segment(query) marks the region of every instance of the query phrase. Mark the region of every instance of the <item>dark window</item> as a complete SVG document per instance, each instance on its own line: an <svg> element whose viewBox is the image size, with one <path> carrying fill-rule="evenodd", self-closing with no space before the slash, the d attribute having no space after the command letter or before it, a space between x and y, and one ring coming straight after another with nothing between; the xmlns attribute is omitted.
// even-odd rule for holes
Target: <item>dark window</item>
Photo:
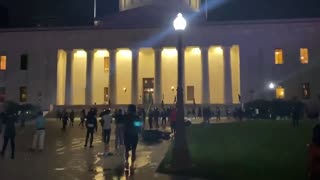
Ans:
<svg viewBox="0 0 320 180"><path fill-rule="evenodd" d="M4 102L5 100L5 96L6 92L5 87L0 87L0 102Z"/></svg>
<svg viewBox="0 0 320 180"><path fill-rule="evenodd" d="M306 99L309 99L310 97L310 83L302 83L302 97Z"/></svg>
<svg viewBox="0 0 320 180"><path fill-rule="evenodd" d="M194 86L187 86L187 101L193 101L194 97Z"/></svg>
<svg viewBox="0 0 320 180"><path fill-rule="evenodd" d="M27 87L23 86L24 87L20 87L20 102L26 102L27 100Z"/></svg>
<svg viewBox="0 0 320 180"><path fill-rule="evenodd" d="M23 54L22 56L21 54L20 65L20 69L23 70L27 70L28 66L28 55L27 54Z"/></svg>

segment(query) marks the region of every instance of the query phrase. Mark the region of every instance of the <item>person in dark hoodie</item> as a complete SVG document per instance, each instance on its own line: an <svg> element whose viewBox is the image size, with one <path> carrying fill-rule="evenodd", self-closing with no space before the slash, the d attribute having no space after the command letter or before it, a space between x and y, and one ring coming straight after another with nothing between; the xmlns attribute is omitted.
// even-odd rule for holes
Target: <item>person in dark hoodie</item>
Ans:
<svg viewBox="0 0 320 180"><path fill-rule="evenodd" d="M138 142L138 136L141 130L143 124L136 112L136 106L132 104L128 106L128 112L126 116L125 117L124 134L125 154L125 168L128 169L129 167L128 159L129 157L129 153L131 150L131 166L130 168L133 172L134 168L134 163L136 159L136 150Z"/></svg>
<svg viewBox="0 0 320 180"><path fill-rule="evenodd" d="M87 147L87 145L89 137L90 135L90 148L93 148L92 142L93 144L93 139L94 131L98 132L97 131L97 127L98 128L97 124L97 120L94 109L92 107L91 109L88 113L87 117L86 126L87 128L86 139L84 147Z"/></svg>
<svg viewBox="0 0 320 180"><path fill-rule="evenodd" d="M4 138L3 145L1 153L1 156L4 156L5 154L6 148L9 141L10 141L11 147L11 159L14 159L15 155L15 138L16 134L15 123L16 123L18 118L16 113L11 110L7 110L4 116L4 120L5 128L3 138Z"/></svg>

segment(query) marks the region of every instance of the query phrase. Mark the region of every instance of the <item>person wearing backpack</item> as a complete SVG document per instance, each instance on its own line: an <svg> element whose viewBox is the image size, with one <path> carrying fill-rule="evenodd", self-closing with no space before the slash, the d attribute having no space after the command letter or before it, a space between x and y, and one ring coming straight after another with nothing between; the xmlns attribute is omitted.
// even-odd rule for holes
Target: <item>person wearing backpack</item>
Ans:
<svg viewBox="0 0 320 180"><path fill-rule="evenodd" d="M88 113L87 117L86 126L87 130L85 143L84 147L87 147L87 145L89 137L90 135L90 146L88 147L93 148L92 142L93 144L93 139L94 131L98 132L97 131L97 121L93 107Z"/></svg>
<svg viewBox="0 0 320 180"><path fill-rule="evenodd" d="M129 157L129 153L131 150L131 165L130 170L133 171L134 169L134 163L136 159L136 150L138 142L138 136L141 130L143 124L136 112L136 106L132 104L131 103L128 107L128 112L126 116L125 117L124 130L124 134L125 154L125 168L128 169L129 167L129 160L128 162Z"/></svg>

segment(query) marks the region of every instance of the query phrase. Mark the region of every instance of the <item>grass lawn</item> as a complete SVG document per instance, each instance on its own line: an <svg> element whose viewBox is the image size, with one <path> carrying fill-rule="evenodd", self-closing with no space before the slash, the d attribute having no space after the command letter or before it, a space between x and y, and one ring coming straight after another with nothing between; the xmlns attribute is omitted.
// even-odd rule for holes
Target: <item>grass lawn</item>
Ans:
<svg viewBox="0 0 320 180"><path fill-rule="evenodd" d="M191 157L193 162L193 169L186 172L181 172L185 175L200 177L204 177L209 179L226 180L303 180L307 179L307 163L308 151L307 144L311 142L312 130L315 123L310 121L301 123L299 128L293 128L289 121L260 120L241 123L202 125L193 125L188 128L187 135ZM164 173L173 173L167 168L170 166L171 150L169 149L165 157L158 168L158 171Z"/></svg>

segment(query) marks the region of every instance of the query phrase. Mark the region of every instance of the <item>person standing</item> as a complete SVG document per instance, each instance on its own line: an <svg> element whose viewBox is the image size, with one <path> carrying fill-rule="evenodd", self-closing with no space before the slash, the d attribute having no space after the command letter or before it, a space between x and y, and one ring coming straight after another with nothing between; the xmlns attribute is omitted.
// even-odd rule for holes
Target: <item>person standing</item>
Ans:
<svg viewBox="0 0 320 180"><path fill-rule="evenodd" d="M85 117L86 117L85 110L86 109L82 109L81 113L80 114L80 121L79 126L84 127Z"/></svg>
<svg viewBox="0 0 320 180"><path fill-rule="evenodd" d="M221 111L219 107L216 107L216 117L217 121L220 121L221 119Z"/></svg>
<svg viewBox="0 0 320 180"><path fill-rule="evenodd" d="M143 112L141 112L142 114L143 126L143 130L145 128L146 120L146 112L144 108L143 107L141 111Z"/></svg>
<svg viewBox="0 0 320 180"><path fill-rule="evenodd" d="M27 117L28 111L27 110L23 110L23 112L22 110L19 116L20 123L20 127L23 128L25 127L25 122Z"/></svg>
<svg viewBox="0 0 320 180"><path fill-rule="evenodd" d="M154 115L153 117L153 111L150 109L149 108L148 117L149 129L153 129L153 119Z"/></svg>
<svg viewBox="0 0 320 180"><path fill-rule="evenodd" d="M6 148L9 141L10 141L11 147L11 159L14 159L15 155L15 137L16 133L15 124L17 120L17 117L15 113L11 112L7 112L5 115L4 120L5 118L4 124L5 122L5 128L3 138L4 138L2 150L0 154L3 156L5 155Z"/></svg>
<svg viewBox="0 0 320 180"><path fill-rule="evenodd" d="M296 100L293 106L292 113L292 121L293 127L298 127L299 125L299 121L302 115L301 116L302 112L301 114L302 110L302 108L299 102L297 101Z"/></svg>
<svg viewBox="0 0 320 180"><path fill-rule="evenodd" d="M171 127L171 133L174 135L176 132L176 119L177 113L175 108L173 108L170 113L169 119Z"/></svg>
<svg viewBox="0 0 320 180"><path fill-rule="evenodd" d="M67 124L69 119L68 113L69 112L65 111L62 118L62 126L63 124L62 130L65 131L66 129Z"/></svg>
<svg viewBox="0 0 320 180"><path fill-rule="evenodd" d="M115 133L115 149L117 149L122 145L124 144L124 117L122 113L122 111L120 108L119 110L115 112L115 122L116 126Z"/></svg>
<svg viewBox="0 0 320 180"><path fill-rule="evenodd" d="M87 117L86 126L87 130L85 143L84 147L87 147L87 145L89 137L90 135L90 146L88 147L93 148L93 139L94 131L98 132L97 131L97 120L96 118L94 109L91 109L88 113Z"/></svg>
<svg viewBox="0 0 320 180"><path fill-rule="evenodd" d="M101 124L103 129L102 133L103 139L104 145L105 143L104 151L104 155L110 155L109 145L111 129L112 117L111 113L109 109L106 109L102 114Z"/></svg>
<svg viewBox="0 0 320 180"><path fill-rule="evenodd" d="M166 125L167 114L165 109L163 109L161 113L161 118L162 120L161 124L164 129L165 129Z"/></svg>
<svg viewBox="0 0 320 180"><path fill-rule="evenodd" d="M125 168L128 169L129 167L129 153L131 150L131 165L130 170L133 171L134 169L134 165L136 158L136 150L138 142L138 136L141 130L142 126L142 122L136 112L136 106L132 104L128 106L127 116L126 114L125 119L124 134L125 152Z"/></svg>
<svg viewBox="0 0 320 180"><path fill-rule="evenodd" d="M39 111L36 120L36 130L33 137L33 141L31 150L34 151L38 149L39 151L43 151L44 147L45 131L45 118L43 116L43 112L41 111Z"/></svg>
<svg viewBox="0 0 320 180"><path fill-rule="evenodd" d="M159 121L160 113L158 109L159 108L155 108L153 114L155 124L157 129L159 129Z"/></svg>
<svg viewBox="0 0 320 180"><path fill-rule="evenodd" d="M70 121L72 128L74 124L74 122L75 114L73 108L70 113Z"/></svg>

